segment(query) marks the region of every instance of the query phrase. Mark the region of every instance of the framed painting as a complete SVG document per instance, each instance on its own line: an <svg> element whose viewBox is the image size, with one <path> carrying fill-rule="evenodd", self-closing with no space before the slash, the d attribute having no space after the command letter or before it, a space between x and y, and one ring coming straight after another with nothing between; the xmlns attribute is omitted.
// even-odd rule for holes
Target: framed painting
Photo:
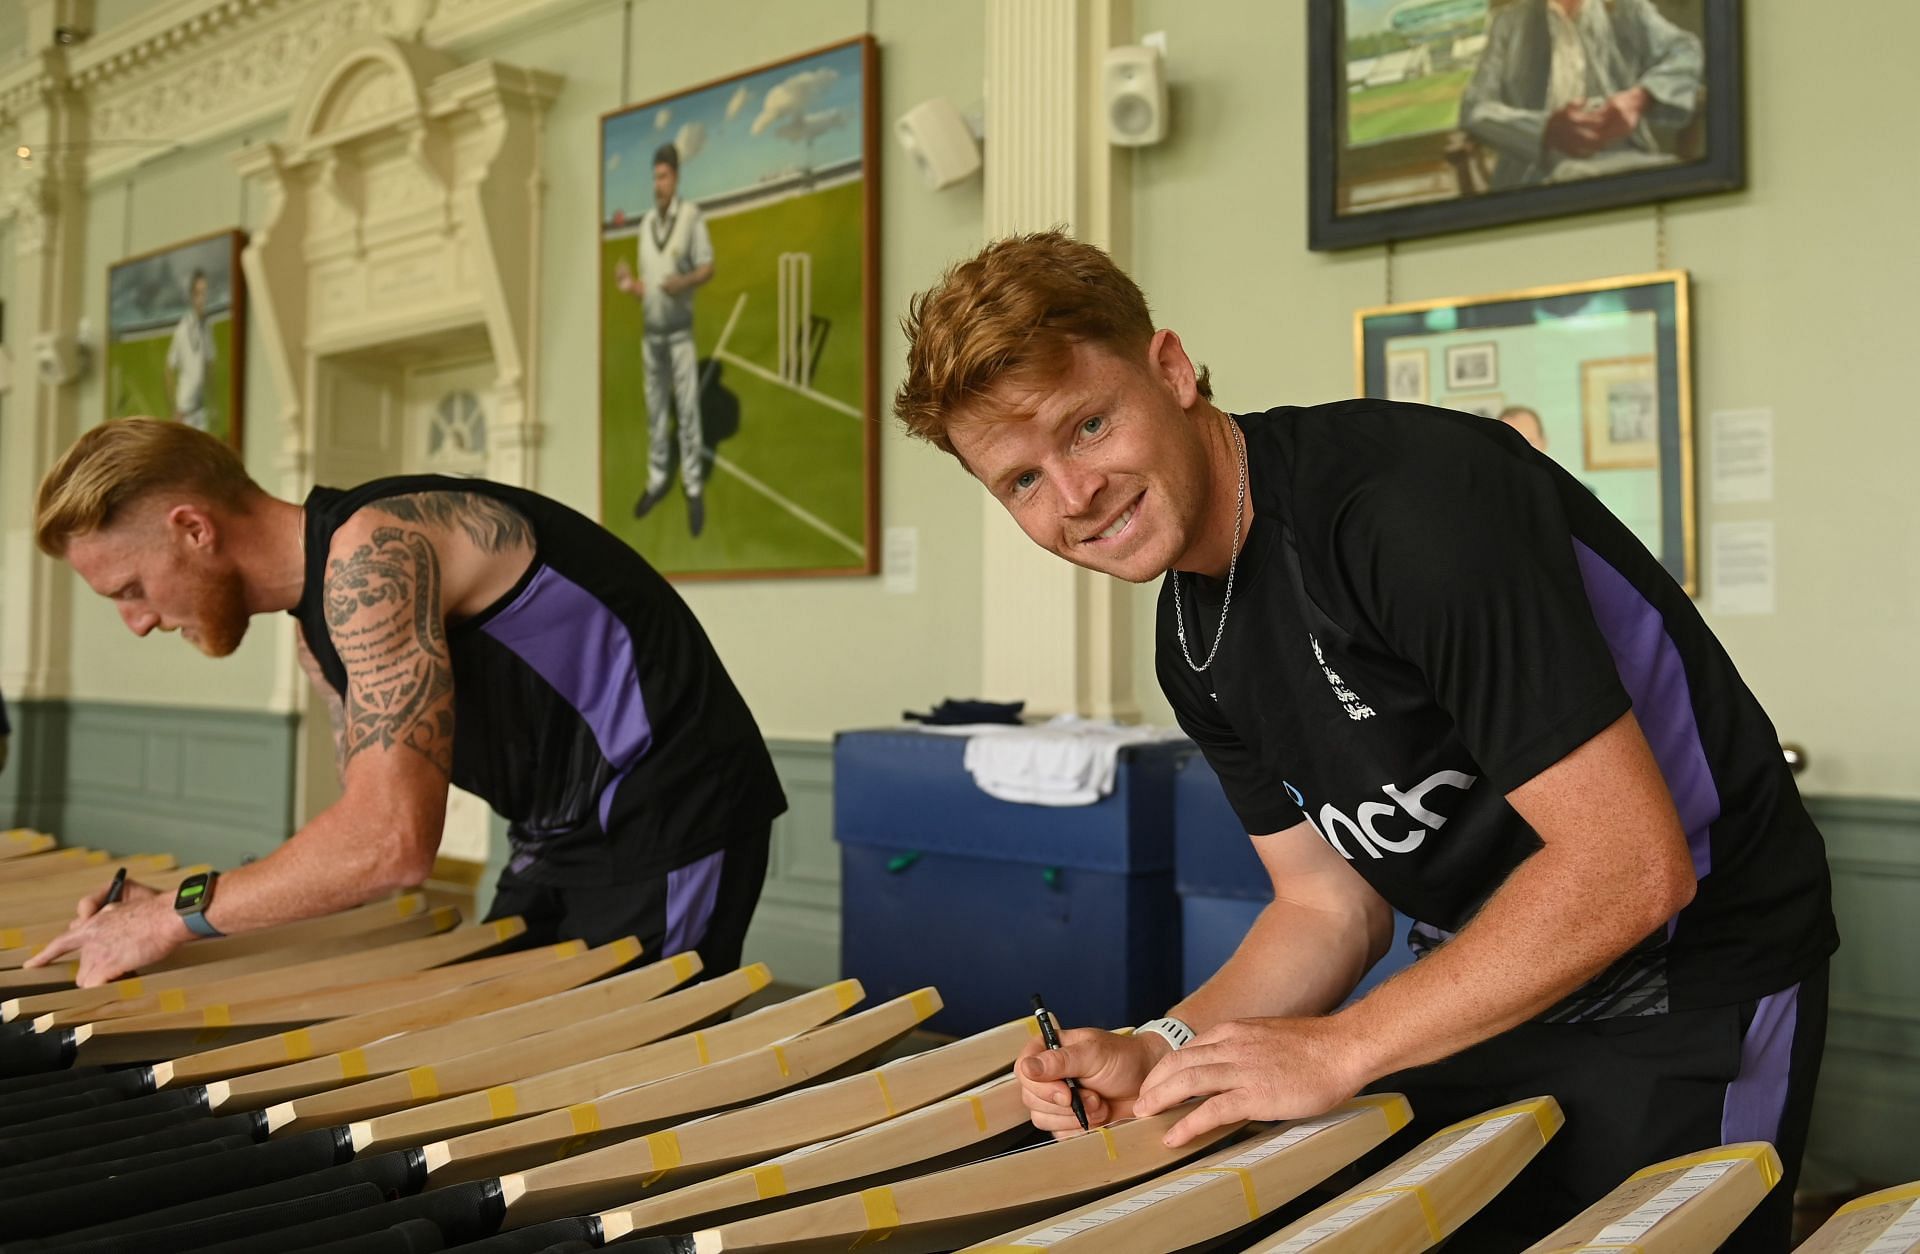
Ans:
<svg viewBox="0 0 1920 1254"><path fill-rule="evenodd" d="M241 230L225 230L112 263L108 270L105 392L106 418L148 416L184 422L215 435L239 450L243 443L245 285L239 257L247 238Z"/></svg>
<svg viewBox="0 0 1920 1254"><path fill-rule="evenodd" d="M1331 249L1729 190L1745 185L1741 62L1742 0L1308 0L1309 247Z"/></svg>
<svg viewBox="0 0 1920 1254"><path fill-rule="evenodd" d="M1689 283L1686 271L1667 271L1509 292L1406 303L1360 310L1355 316L1356 387L1362 395L1398 399L1395 365L1413 358L1451 363L1456 352L1492 353L1501 391L1447 388L1434 395L1431 404L1508 423L1591 490L1631 530L1691 594L1697 590ZM1439 378L1451 385L1456 375L1449 363Z"/></svg>
<svg viewBox="0 0 1920 1254"><path fill-rule="evenodd" d="M707 578L871 574L878 569L877 47L863 36L603 115L597 288L600 304L600 508L602 521L672 578Z"/></svg>

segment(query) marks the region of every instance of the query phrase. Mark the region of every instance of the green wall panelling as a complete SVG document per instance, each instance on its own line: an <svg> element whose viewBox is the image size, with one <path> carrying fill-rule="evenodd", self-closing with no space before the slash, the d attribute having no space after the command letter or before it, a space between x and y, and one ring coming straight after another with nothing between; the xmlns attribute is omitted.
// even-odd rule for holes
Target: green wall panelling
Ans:
<svg viewBox="0 0 1920 1254"><path fill-rule="evenodd" d="M839 849L833 838L832 743L776 739L768 744L789 802L789 810L774 823L767 881L745 944L744 960L767 962L778 981L818 986L839 979L839 932L840 890Z"/></svg>
<svg viewBox="0 0 1920 1254"><path fill-rule="evenodd" d="M50 830L56 818L61 789L59 783L66 771L68 711L64 702L8 701L8 714L12 729L8 763L0 775L0 828L23 827Z"/></svg>
<svg viewBox="0 0 1920 1254"><path fill-rule="evenodd" d="M1810 1138L1809 1157L1875 1184L1896 1184L1920 1177L1920 1043L1920 802L1867 798L1807 797L1808 806L1826 837L1842 945L1832 964L1828 1037Z"/></svg>
<svg viewBox="0 0 1920 1254"><path fill-rule="evenodd" d="M67 842L121 852L167 852L185 864L205 861L224 868L271 850L291 833L295 721L290 714L83 702L26 702L19 706L13 760L0 780L0 813L12 812L11 824L49 830Z"/></svg>

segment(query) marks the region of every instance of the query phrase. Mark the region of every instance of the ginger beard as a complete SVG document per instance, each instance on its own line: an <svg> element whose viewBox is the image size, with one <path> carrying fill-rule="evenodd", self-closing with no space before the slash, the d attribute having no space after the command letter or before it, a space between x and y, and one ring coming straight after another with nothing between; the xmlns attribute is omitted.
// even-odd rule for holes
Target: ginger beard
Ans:
<svg viewBox="0 0 1920 1254"><path fill-rule="evenodd" d="M182 628L181 633L195 648L210 658L223 658L235 652L244 638L250 622L241 580L237 573L229 571L193 576L193 597L199 611L196 621Z"/></svg>

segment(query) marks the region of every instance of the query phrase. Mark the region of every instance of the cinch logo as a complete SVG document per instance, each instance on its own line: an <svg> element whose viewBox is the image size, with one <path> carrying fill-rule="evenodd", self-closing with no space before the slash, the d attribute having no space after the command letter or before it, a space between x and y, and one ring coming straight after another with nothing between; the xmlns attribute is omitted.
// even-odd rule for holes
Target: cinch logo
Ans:
<svg viewBox="0 0 1920 1254"><path fill-rule="evenodd" d="M1298 788L1283 780L1283 787L1317 833L1349 862L1356 858L1342 841L1343 836L1359 846L1370 858L1381 859L1383 850L1400 855L1419 849L1429 831L1438 831L1449 819L1426 806L1428 795L1442 786L1465 792L1478 778L1459 771L1438 771L1410 789L1402 790L1389 783L1380 789L1394 804L1362 802L1352 818L1329 803L1322 806L1316 819ZM1384 834L1377 825L1379 820L1403 811L1419 825L1399 835Z"/></svg>

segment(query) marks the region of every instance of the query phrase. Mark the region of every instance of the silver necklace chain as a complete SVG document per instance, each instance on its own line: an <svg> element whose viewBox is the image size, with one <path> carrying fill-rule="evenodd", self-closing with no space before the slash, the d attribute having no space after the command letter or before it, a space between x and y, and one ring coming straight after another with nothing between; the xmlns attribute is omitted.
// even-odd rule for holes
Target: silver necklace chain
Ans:
<svg viewBox="0 0 1920 1254"><path fill-rule="evenodd" d="M1221 611L1218 619L1215 638L1203 662L1195 662L1190 651L1184 621L1179 569L1172 571L1173 577L1177 635L1185 661L1194 672L1203 672L1209 669L1219 649L1232 596L1244 514L1248 469L1244 439L1236 423L1229 414L1227 421L1234 437L1238 459L1239 479L1237 493L1232 550Z"/></svg>

